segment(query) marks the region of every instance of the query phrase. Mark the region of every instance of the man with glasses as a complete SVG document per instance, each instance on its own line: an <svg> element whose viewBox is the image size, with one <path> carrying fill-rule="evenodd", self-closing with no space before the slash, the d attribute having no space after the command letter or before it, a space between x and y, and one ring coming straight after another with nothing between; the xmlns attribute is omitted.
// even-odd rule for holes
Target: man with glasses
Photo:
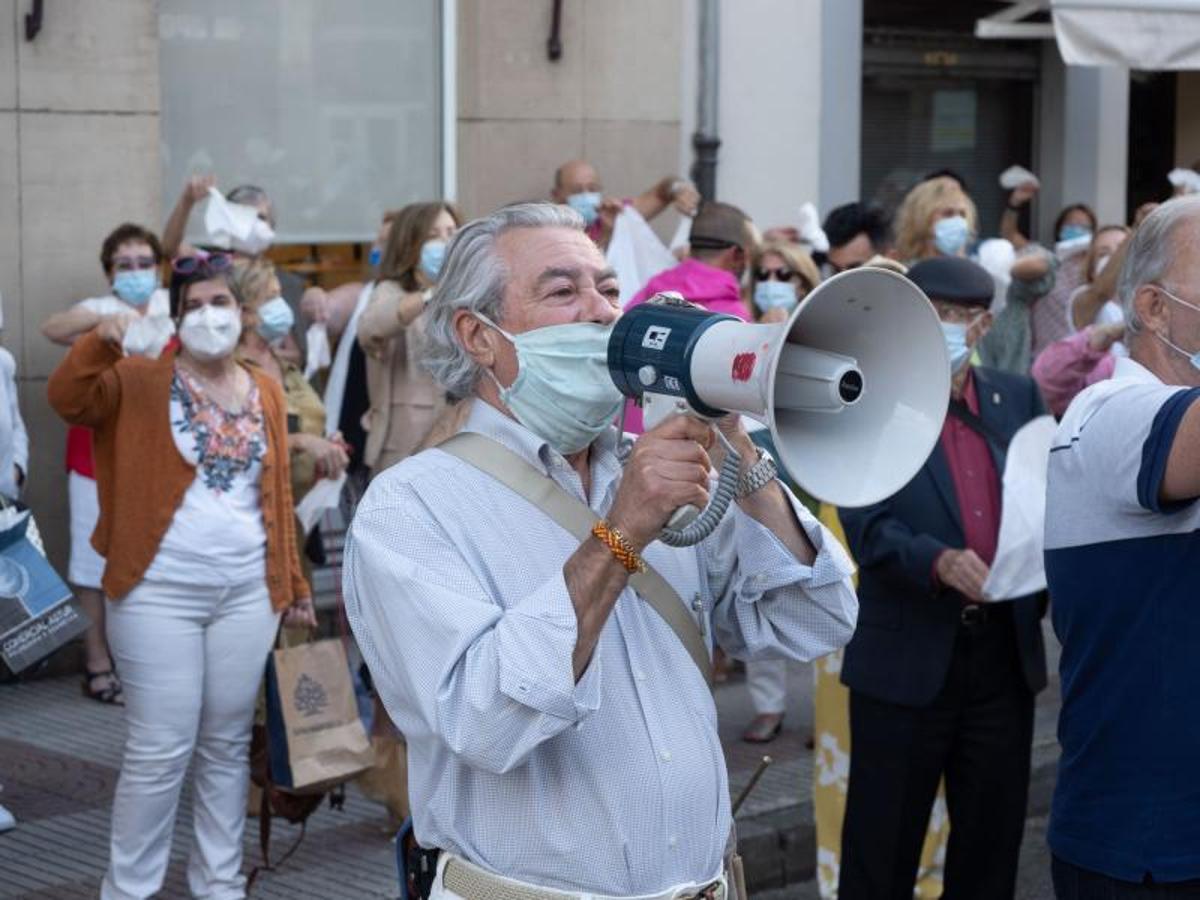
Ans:
<svg viewBox="0 0 1200 900"><path fill-rule="evenodd" d="M986 602L982 589L997 547L1001 509L1001 482L1008 442L1019 428L1045 411L1031 379L971 365L974 349L991 324L992 279L980 266L960 257L936 257L914 265L907 276L928 295L941 320L952 371L950 407L939 441L925 465L903 490L879 504L840 513L852 554L860 566L858 628L845 653L841 679L850 689L851 754L840 876L840 897L911 898L926 827L940 780L945 780L950 829L944 876L946 897L1012 898L1026 809L1035 694L1047 684L1041 625L1044 594L998 603Z"/></svg>
<svg viewBox="0 0 1200 900"><path fill-rule="evenodd" d="M1200 713L1196 656L1200 640L1200 340L1200 195L1166 202L1147 217L1132 237L1116 290L1124 308L1129 357L1117 359L1112 377L1079 393L1065 413L1050 452L1046 530L1046 573L1054 600L1053 624L1063 647L1060 665L1063 699L1058 731L1062 752L1048 833L1056 894L1061 900L1200 897Z"/></svg>

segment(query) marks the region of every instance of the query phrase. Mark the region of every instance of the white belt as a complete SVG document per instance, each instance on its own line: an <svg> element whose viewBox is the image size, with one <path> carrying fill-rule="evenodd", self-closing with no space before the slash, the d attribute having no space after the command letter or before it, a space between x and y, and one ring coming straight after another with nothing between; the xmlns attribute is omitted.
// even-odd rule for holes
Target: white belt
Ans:
<svg viewBox="0 0 1200 900"><path fill-rule="evenodd" d="M681 900L703 897L713 900L727 900L727 880L724 872L705 882L675 886L663 892L633 897L562 891L529 884L489 872L452 854L444 852L439 857L438 868L431 899L437 898L471 900Z"/></svg>

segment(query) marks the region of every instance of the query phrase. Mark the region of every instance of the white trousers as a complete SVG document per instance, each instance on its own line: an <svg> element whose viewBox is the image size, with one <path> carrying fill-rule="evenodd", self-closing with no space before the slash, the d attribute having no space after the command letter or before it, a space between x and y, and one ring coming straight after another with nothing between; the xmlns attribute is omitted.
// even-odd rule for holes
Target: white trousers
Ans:
<svg viewBox="0 0 1200 900"><path fill-rule="evenodd" d="M783 714L786 708L787 660L770 659L746 662L746 682L755 714Z"/></svg>
<svg viewBox="0 0 1200 900"><path fill-rule="evenodd" d="M194 753L194 836L187 873L192 896L225 900L245 897L245 879L241 873L242 844L249 779L249 737L258 688L280 618L271 608L265 580L224 588L144 581L122 600L108 604L107 635L125 690L127 734L124 757L112 809L110 864L101 889L102 900L129 900L153 896L163 885L183 778Z"/></svg>

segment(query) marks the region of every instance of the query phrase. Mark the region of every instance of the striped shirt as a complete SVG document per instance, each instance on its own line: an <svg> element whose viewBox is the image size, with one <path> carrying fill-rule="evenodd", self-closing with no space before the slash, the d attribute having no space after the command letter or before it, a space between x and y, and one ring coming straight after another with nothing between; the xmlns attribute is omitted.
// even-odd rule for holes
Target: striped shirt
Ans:
<svg viewBox="0 0 1200 900"><path fill-rule="evenodd" d="M1062 751L1048 837L1053 852L1071 864L1122 880L1140 882L1147 873L1159 882L1200 878L1200 548L1200 502L1165 504L1159 499L1162 479L1179 424L1190 405L1200 400L1200 390L1168 386L1132 359L1117 359L1114 378L1086 389L1070 406L1055 437L1049 465L1045 554L1054 626L1063 647L1060 666L1063 699L1058 731Z"/></svg>
<svg viewBox="0 0 1200 900"><path fill-rule="evenodd" d="M620 895L655 893L675 884L703 881L718 872L731 823L727 776L712 695L675 633L628 587L621 593L583 678L576 684L571 667L577 622L561 569L579 543L537 509L498 482L457 458L435 448L408 459L377 476L358 509L347 539L344 582L348 618L389 713L408 741L411 805L421 844L453 852L495 873L552 888ZM689 605L699 599L706 636L740 658L790 657L809 661L847 643L855 625L858 605L849 578L853 567L838 544L795 499L792 508L818 552L812 566L800 564L763 525L734 507L711 537L695 548L672 549L655 542L644 554ZM499 441L602 515L610 508L621 476L614 429L592 444L590 498L570 464L530 431L478 400L465 427Z"/></svg>

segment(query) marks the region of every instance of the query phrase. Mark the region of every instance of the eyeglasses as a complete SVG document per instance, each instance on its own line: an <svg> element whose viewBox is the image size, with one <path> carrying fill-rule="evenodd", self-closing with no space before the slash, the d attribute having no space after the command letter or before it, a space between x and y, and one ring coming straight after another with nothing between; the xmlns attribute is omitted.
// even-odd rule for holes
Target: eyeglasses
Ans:
<svg viewBox="0 0 1200 900"><path fill-rule="evenodd" d="M781 268L755 268L754 274L757 281L766 281L773 279L783 282L790 282L797 273L785 267Z"/></svg>
<svg viewBox="0 0 1200 900"><path fill-rule="evenodd" d="M194 255L179 257L172 261L172 269L175 273L186 276L198 273L205 274L213 274L227 271L232 267L233 261L231 254L221 252L211 253L198 252Z"/></svg>
<svg viewBox="0 0 1200 900"><path fill-rule="evenodd" d="M118 272L124 272L140 270L154 269L157 265L157 260L151 256L143 256L139 257L124 257L113 259L113 269Z"/></svg>

